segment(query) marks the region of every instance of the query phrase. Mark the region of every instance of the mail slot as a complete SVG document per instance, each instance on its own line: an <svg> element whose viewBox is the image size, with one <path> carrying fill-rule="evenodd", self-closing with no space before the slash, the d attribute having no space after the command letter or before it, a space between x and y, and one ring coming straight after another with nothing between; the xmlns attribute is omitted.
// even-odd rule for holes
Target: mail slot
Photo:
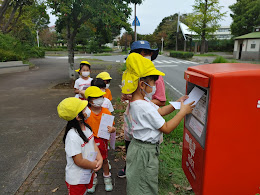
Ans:
<svg viewBox="0 0 260 195"><path fill-rule="evenodd" d="M185 117L183 141L182 167L196 195L241 195L250 194L254 195L260 192L260 65L241 63L225 64L209 64L190 67L185 72L184 77L186 81L186 94L188 94L196 87L203 91L204 95L201 97L192 113Z"/></svg>

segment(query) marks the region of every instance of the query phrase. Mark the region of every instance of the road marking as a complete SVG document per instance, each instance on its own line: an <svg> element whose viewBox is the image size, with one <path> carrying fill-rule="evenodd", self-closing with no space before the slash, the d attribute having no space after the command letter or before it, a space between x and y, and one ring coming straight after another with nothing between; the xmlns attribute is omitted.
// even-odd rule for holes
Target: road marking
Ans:
<svg viewBox="0 0 260 195"><path fill-rule="evenodd" d="M184 96L181 92L174 87L168 82L165 80L164 80L166 84L167 84L174 90L182 96Z"/></svg>
<svg viewBox="0 0 260 195"><path fill-rule="evenodd" d="M191 61L188 62L195 64L199 64L199 63Z"/></svg>
<svg viewBox="0 0 260 195"><path fill-rule="evenodd" d="M157 60L153 61L156 62L160 64L164 62L161 62Z"/></svg>
<svg viewBox="0 0 260 195"><path fill-rule="evenodd" d="M115 61L120 63L120 60L117 60Z"/></svg>
<svg viewBox="0 0 260 195"><path fill-rule="evenodd" d="M170 62L165 60L161 60L162 62L167 63L172 63Z"/></svg>
<svg viewBox="0 0 260 195"><path fill-rule="evenodd" d="M170 60L169 62L175 63L179 63L179 61Z"/></svg>
<svg viewBox="0 0 260 195"><path fill-rule="evenodd" d="M179 66L177 65L158 65L154 67L158 68L162 68L173 67Z"/></svg>

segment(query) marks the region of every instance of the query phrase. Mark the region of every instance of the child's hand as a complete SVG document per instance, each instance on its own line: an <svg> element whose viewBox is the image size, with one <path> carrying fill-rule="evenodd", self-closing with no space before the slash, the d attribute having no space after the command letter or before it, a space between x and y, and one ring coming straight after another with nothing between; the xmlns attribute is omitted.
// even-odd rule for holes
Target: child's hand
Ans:
<svg viewBox="0 0 260 195"><path fill-rule="evenodd" d="M195 106L196 105L192 105L196 102L194 101L188 104L184 105L183 101L181 99L181 107L180 111L182 111L186 114L190 114Z"/></svg>
<svg viewBox="0 0 260 195"><path fill-rule="evenodd" d="M109 126L108 127L107 126L108 130L109 133L113 133L117 130L116 129L113 125L113 127Z"/></svg>
<svg viewBox="0 0 260 195"><path fill-rule="evenodd" d="M179 102L183 101L183 102L190 97L187 95L185 95L181 97L176 101Z"/></svg>
<svg viewBox="0 0 260 195"><path fill-rule="evenodd" d="M79 94L83 96L84 98L85 94L85 90L79 90Z"/></svg>
<svg viewBox="0 0 260 195"><path fill-rule="evenodd" d="M96 163L96 168L93 170L96 172L101 169L101 168L103 164L103 159L98 159L100 160L94 160L98 163Z"/></svg>

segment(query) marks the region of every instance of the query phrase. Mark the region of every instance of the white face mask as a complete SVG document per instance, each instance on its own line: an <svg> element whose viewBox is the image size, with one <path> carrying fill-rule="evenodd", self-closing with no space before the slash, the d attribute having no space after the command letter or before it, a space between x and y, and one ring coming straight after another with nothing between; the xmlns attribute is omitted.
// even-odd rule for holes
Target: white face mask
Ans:
<svg viewBox="0 0 260 195"><path fill-rule="evenodd" d="M155 94L156 90L156 86L150 86L148 83L144 82L146 85L152 88L152 92L148 93L144 90L143 91L145 92L145 96L150 100L152 100L152 96Z"/></svg>
<svg viewBox="0 0 260 195"><path fill-rule="evenodd" d="M87 107L84 113L86 114L85 120L90 117L91 113L91 110Z"/></svg>
<svg viewBox="0 0 260 195"><path fill-rule="evenodd" d="M92 105L95 107L101 107L104 101L104 99L102 96L101 98L95 99L93 101Z"/></svg>
<svg viewBox="0 0 260 195"><path fill-rule="evenodd" d="M89 71L86 71L82 72L82 74L83 77L87 77L91 74L90 73Z"/></svg>
<svg viewBox="0 0 260 195"><path fill-rule="evenodd" d="M106 84L106 88L109 88L110 84Z"/></svg>
<svg viewBox="0 0 260 195"><path fill-rule="evenodd" d="M145 56L144 58L151 60L151 56Z"/></svg>

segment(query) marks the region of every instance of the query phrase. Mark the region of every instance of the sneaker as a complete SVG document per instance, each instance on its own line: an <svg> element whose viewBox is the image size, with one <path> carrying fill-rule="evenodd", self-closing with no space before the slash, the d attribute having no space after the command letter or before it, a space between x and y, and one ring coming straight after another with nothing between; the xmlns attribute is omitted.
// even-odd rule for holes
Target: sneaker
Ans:
<svg viewBox="0 0 260 195"><path fill-rule="evenodd" d="M125 170L123 169L122 169L117 173L119 174L117 174L119 178L125 178L126 176Z"/></svg>
<svg viewBox="0 0 260 195"><path fill-rule="evenodd" d="M108 192L112 191L113 190L112 179L111 177L104 177L105 190Z"/></svg>
<svg viewBox="0 0 260 195"><path fill-rule="evenodd" d="M95 192L95 189L98 182L97 178L98 177L94 178L93 183L93 187L87 190L87 193L91 193L91 194Z"/></svg>

